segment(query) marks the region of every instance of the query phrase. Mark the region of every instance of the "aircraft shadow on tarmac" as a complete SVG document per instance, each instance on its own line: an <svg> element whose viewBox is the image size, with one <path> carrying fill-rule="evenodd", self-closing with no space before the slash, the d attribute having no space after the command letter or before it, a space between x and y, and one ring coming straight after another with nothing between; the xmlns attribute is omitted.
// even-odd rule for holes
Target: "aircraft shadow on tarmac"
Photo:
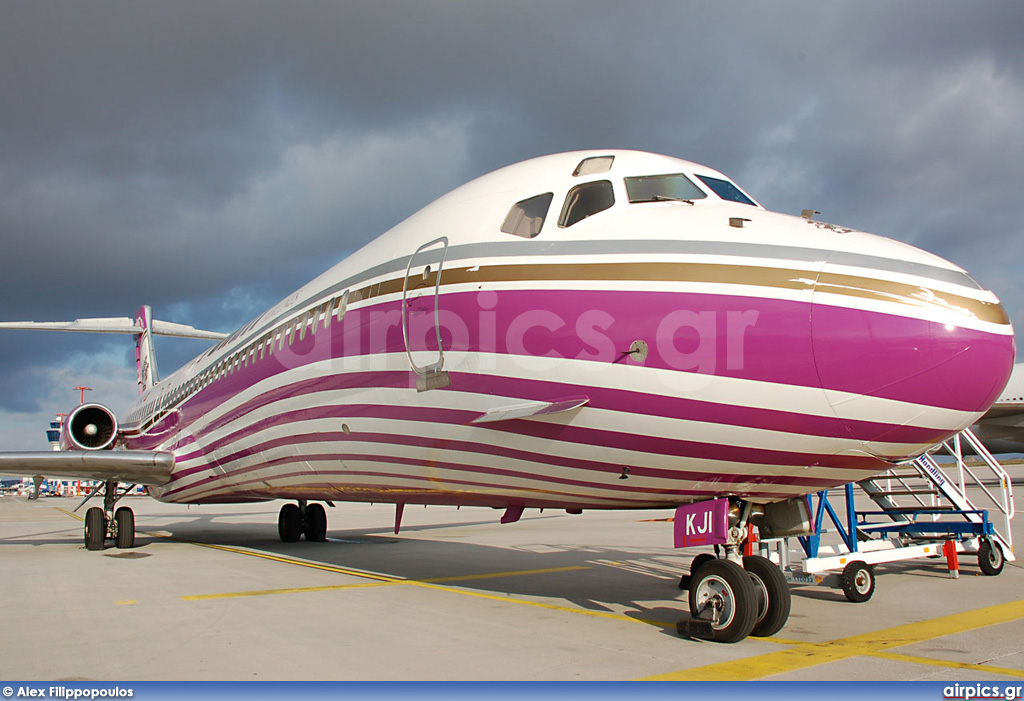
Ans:
<svg viewBox="0 0 1024 701"><path fill-rule="evenodd" d="M249 513L237 512L230 514L188 514L152 518L139 514L135 547L130 551L158 555L164 544L179 542L243 549L283 558L291 558L339 568L370 572L399 580L411 580L501 597L535 599L558 607L577 608L587 612L628 617L662 629L664 633L676 636L676 621L689 615L686 593L676 586L694 554L665 548L653 553L650 548L610 547L550 542L515 545L483 545L478 543L419 538L413 534L452 529L456 539L458 529L496 526L495 519L403 526L397 537L390 528L329 529L327 543L281 543L276 536L276 524L254 524ZM68 543L68 537L39 540L36 533L30 538L22 536L6 542L39 544ZM530 520L568 518L561 515L533 515ZM511 573L507 576L492 576L496 573ZM108 544L108 552L118 552Z"/></svg>
<svg viewBox="0 0 1024 701"><path fill-rule="evenodd" d="M604 545L552 542L550 529L536 543L528 537L510 544L492 545L465 541L459 530L474 529L477 536L496 526L494 519L408 525L397 537L390 528L329 529L327 543L282 543L277 537L275 523L260 524L267 512L195 513L184 512L179 515L139 516L135 548L120 551L108 545L106 555L128 561L159 555L165 545L185 542L240 550L372 573L397 580L411 580L501 597L539 601L551 606L581 609L587 613L624 616L659 628L667 635L676 636L676 622L689 617L687 592L678 590L679 576L687 573L696 550ZM80 526L69 519L67 525L58 529L48 522L42 530L0 538L0 545L83 545L80 540ZM927 578L948 577L944 558L890 564L880 569L879 576L898 573ZM841 591L813 586L791 587L793 596L814 600L848 603ZM530 522L568 518L560 514L531 516ZM969 559L960 564L968 577L976 563ZM451 531L438 537L430 536L445 530ZM339 577L353 577L341 571Z"/></svg>

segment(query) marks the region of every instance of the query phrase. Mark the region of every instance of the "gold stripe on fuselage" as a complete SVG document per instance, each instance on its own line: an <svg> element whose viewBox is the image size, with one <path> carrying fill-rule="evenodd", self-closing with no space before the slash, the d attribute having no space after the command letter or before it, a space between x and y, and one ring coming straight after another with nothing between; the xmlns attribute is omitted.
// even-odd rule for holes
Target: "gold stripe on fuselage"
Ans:
<svg viewBox="0 0 1024 701"><path fill-rule="evenodd" d="M587 280L646 281L725 284L803 291L809 291L817 285L817 292L906 305L918 308L936 307L946 311L953 311L989 323L1009 325L1009 318L1002 305L941 291L918 285L837 273L824 273L819 276L816 271L757 266L697 263L653 263L516 264L449 268L443 270L441 285L527 281L580 281ZM403 292L404 278L399 277L368 285L351 294L350 303ZM428 288L435 286L437 272L431 272L422 282Z"/></svg>

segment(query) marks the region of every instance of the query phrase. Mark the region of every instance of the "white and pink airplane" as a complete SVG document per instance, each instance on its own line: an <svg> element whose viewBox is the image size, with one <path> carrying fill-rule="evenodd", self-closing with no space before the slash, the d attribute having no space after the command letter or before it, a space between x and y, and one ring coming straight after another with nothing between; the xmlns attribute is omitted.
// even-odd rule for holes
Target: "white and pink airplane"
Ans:
<svg viewBox="0 0 1024 701"><path fill-rule="evenodd" d="M775 633L785 624L791 601L780 570L764 558L741 555L750 523L766 535L804 534L810 522L805 494L865 478L923 452L978 420L1001 393L1015 359L1012 327L996 296L952 263L900 242L814 220L767 211L722 173L696 163L649 153L611 150L550 155L510 166L474 180L432 203L227 337L154 320L145 306L133 318L1 326L132 333L137 341L140 398L120 422L101 404L79 405L66 419L61 452L1 455L0 472L100 479L106 483L103 508L93 507L86 514L85 541L90 549L134 545L134 517L127 507L116 508L119 483L143 483L162 502L199 503L286 499L278 521L281 540L326 540L327 518L321 502L368 501L396 503L396 529L405 504L481 505L505 509L501 522L514 522L527 509L691 509L675 521L685 542L719 542L723 557L702 563L690 581L690 612L721 642ZM163 380L157 376L152 335L220 338L217 344Z"/></svg>

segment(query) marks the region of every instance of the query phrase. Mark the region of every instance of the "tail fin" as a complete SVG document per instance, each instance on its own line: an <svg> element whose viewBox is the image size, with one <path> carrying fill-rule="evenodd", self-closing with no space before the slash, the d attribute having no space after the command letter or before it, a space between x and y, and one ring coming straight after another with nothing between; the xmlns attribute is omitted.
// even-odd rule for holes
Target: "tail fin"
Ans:
<svg viewBox="0 0 1024 701"><path fill-rule="evenodd" d="M141 332L133 335L136 343L136 353L138 384L140 395L160 381L151 331L153 326L152 311L150 305L143 305L135 314L135 326L141 328Z"/></svg>
<svg viewBox="0 0 1024 701"><path fill-rule="evenodd" d="M136 342L136 354L139 390L141 394L156 384L159 380L155 354L152 340L154 335L211 340L221 340L227 337L226 333L206 331L186 325L152 319L151 307L143 305L136 314L134 319L129 317L80 319L72 322L0 322L0 329L73 331L88 332L133 334Z"/></svg>

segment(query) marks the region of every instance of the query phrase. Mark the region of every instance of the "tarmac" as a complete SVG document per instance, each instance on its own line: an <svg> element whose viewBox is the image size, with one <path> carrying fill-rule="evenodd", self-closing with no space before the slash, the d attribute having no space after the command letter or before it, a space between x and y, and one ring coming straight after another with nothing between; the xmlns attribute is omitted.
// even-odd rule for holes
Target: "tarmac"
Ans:
<svg viewBox="0 0 1024 701"><path fill-rule="evenodd" d="M1024 685L1024 565L1008 561L1000 576L982 576L974 556L961 555L960 579L951 579L944 558L878 566L876 594L866 603L850 603L841 591L815 586L793 587L792 617L777 636L729 645L680 638L675 623L688 615L687 595L676 586L697 551L673 549L671 511L589 512L576 516L557 511L527 512L517 524L499 524L500 510L407 506L400 535L393 534L394 506L340 503L328 510L328 543L280 543L276 515L282 503L189 506L162 504L145 496L124 499L136 512L137 541L133 550L86 551L75 498L0 496L0 589L3 593L0 633L0 676L20 680L941 680ZM1024 542L1024 526L1015 523L1015 542Z"/></svg>

